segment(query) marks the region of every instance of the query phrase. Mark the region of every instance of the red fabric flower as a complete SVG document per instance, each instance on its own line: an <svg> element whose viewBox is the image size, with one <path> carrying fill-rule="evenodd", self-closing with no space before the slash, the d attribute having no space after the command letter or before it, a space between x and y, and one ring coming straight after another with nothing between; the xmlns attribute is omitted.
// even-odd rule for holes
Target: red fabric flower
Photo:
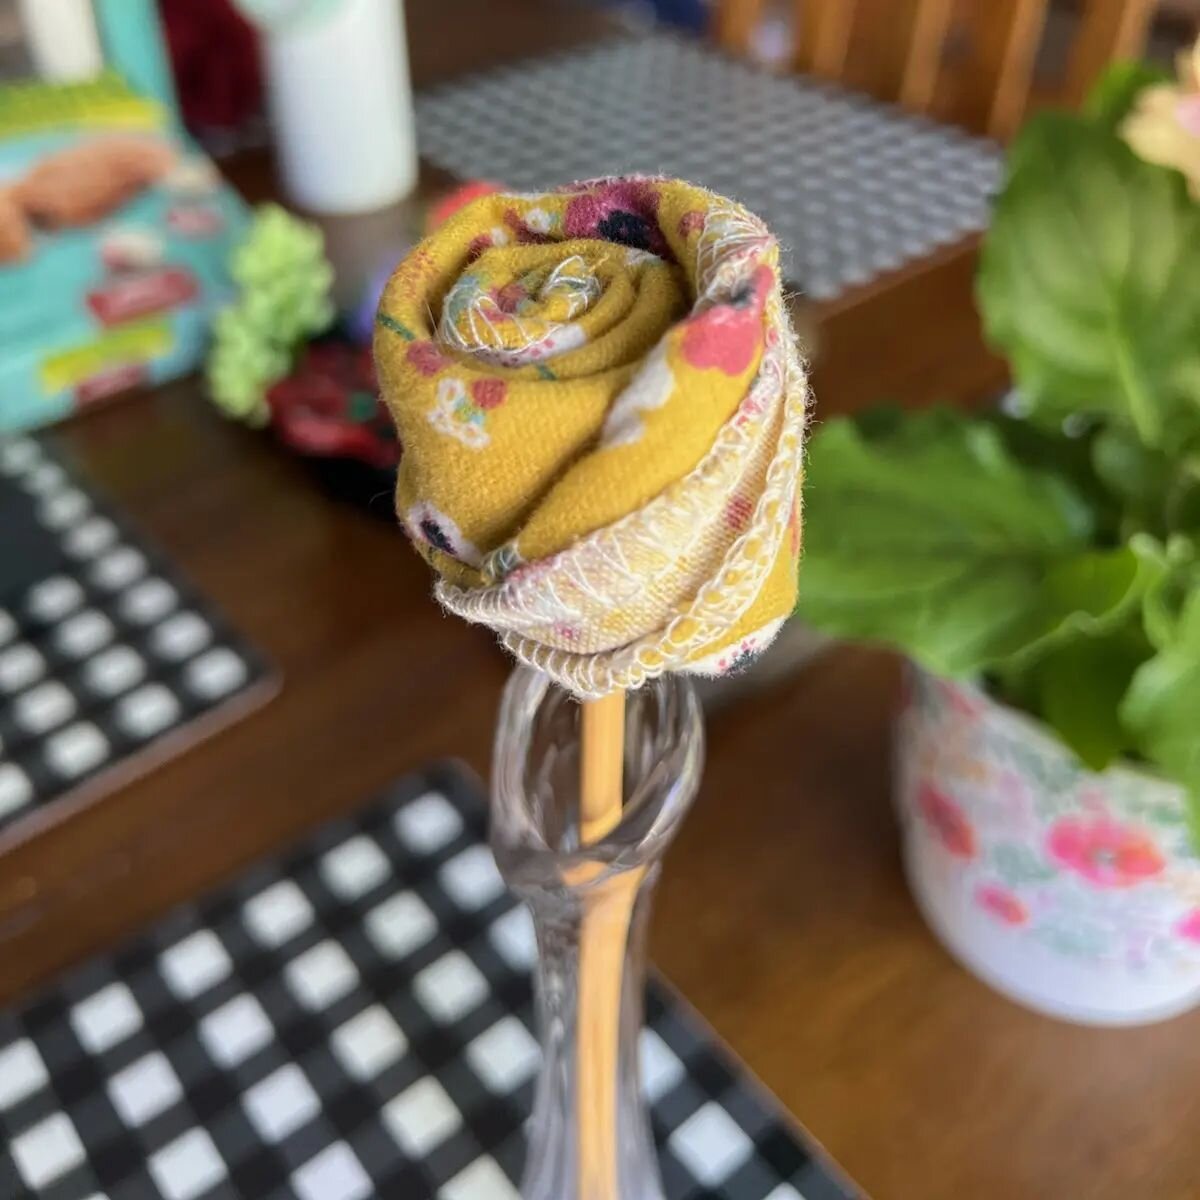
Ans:
<svg viewBox="0 0 1200 1200"><path fill-rule="evenodd" d="M945 849L956 856L966 859L974 858L978 850L974 830L959 805L953 800L930 784L922 784L918 796L918 807L921 814Z"/></svg>
<svg viewBox="0 0 1200 1200"><path fill-rule="evenodd" d="M271 426L283 442L304 455L353 458L378 468L391 468L398 462L400 449L394 435L394 428L377 395L377 384L370 349L345 342L329 341L308 346L292 373L269 389L266 397L271 413Z"/></svg>
<svg viewBox="0 0 1200 1200"><path fill-rule="evenodd" d="M1137 828L1124 826L1104 814L1092 817L1073 816L1061 818L1050 829L1047 840L1047 850L1052 858L1096 887L1105 888L1129 887L1160 874L1166 865L1163 855L1147 834Z"/></svg>

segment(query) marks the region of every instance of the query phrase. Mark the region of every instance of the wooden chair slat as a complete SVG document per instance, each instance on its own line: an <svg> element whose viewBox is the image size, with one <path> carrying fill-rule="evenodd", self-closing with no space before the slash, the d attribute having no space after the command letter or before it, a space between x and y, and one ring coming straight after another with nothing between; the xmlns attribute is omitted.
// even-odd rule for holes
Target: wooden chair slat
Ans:
<svg viewBox="0 0 1200 1200"><path fill-rule="evenodd" d="M837 81L849 88L1004 140L1014 133L1029 107L1034 68L1051 5L1050 0L792 0L794 39L793 67L815 77ZM1077 0L1080 11L1061 98L1078 104L1106 63L1115 58L1136 56L1142 47L1157 0ZM717 0L713 30L720 44L739 54L748 51L766 0Z"/></svg>
<svg viewBox="0 0 1200 1200"><path fill-rule="evenodd" d="M721 0L715 7L712 28L713 35L718 44L736 54L745 55L750 48L753 34L761 18L765 0Z"/></svg>
<svg viewBox="0 0 1200 1200"><path fill-rule="evenodd" d="M1037 54L1047 18L1048 0L1008 0L1006 29L992 43L996 70L990 106L985 126L987 134L1005 140L1015 132L1025 114Z"/></svg>
<svg viewBox="0 0 1200 1200"><path fill-rule="evenodd" d="M939 80L939 101L932 109L934 115L1001 139L1010 135L1020 123L1026 109L1034 66L1047 17L1048 0L991 0L985 5L972 0L960 0L954 19L954 38L960 49L956 61L944 65L943 78Z"/></svg>
<svg viewBox="0 0 1200 1200"><path fill-rule="evenodd" d="M796 0L794 7L795 52L794 59L796 69L821 78L840 80L844 75L851 43L851 34L858 5L857 0L840 0L836 3L823 3L819 0Z"/></svg>
<svg viewBox="0 0 1200 1200"><path fill-rule="evenodd" d="M1115 59L1136 57L1144 48L1150 21L1156 7L1155 0L1084 0L1081 26L1074 41L1067 68L1064 99L1073 104L1080 103L1107 63Z"/></svg>
<svg viewBox="0 0 1200 1200"><path fill-rule="evenodd" d="M900 84L898 99L902 105L915 111L927 112L934 99L947 37L955 7L955 0L919 0L914 14L907 55Z"/></svg>

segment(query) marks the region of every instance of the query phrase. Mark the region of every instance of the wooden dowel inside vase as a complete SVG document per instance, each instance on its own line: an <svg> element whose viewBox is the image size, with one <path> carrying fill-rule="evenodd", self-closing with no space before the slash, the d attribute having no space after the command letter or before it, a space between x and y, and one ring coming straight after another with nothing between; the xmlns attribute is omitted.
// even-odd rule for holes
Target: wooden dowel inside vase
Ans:
<svg viewBox="0 0 1200 1200"><path fill-rule="evenodd" d="M582 704L581 730L580 841L585 845L600 840L620 822L623 797L624 733L625 725L625 692L618 690Z"/></svg>
<svg viewBox="0 0 1200 1200"><path fill-rule="evenodd" d="M578 1200L618 1200L616 1088L623 964L637 880L618 879L608 894L598 892L588 897L581 927L577 1015L576 1073ZM625 692L615 691L581 706L580 840L583 845L594 843L609 833L620 821L623 796Z"/></svg>

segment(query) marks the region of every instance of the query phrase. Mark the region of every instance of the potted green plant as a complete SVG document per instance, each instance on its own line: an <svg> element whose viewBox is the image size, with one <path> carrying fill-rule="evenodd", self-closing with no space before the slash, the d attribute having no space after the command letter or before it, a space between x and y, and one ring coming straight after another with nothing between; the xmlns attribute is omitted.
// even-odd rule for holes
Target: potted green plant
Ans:
<svg viewBox="0 0 1200 1200"><path fill-rule="evenodd" d="M956 955L992 984L1042 1011L1090 1022L1137 1022L1163 1017L1200 1003L1200 863L1193 839L1200 822L1200 487L1200 208L1179 168L1200 174L1200 103L1189 61L1178 85L1137 66L1117 67L1103 80L1083 114L1040 114L1016 138L983 252L976 288L988 336L1010 361L1021 414L887 413L824 422L811 439L799 615L819 631L898 647L917 665L897 731L897 791L910 885L928 920Z"/></svg>

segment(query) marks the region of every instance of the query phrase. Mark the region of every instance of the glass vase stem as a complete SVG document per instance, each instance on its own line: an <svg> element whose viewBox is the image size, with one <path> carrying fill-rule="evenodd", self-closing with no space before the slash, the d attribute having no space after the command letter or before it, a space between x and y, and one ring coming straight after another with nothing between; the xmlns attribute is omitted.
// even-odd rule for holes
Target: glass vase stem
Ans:
<svg viewBox="0 0 1200 1200"><path fill-rule="evenodd" d="M663 1200L647 1112L641 1097L638 1052L643 1013L645 928L661 858L695 795L704 752L698 702L688 680L670 675L629 693L623 727L623 801L609 827L596 834L584 801L582 707L535 672L520 667L509 683L502 708L494 755L491 842L502 875L531 910L538 947L534 986L542 1054L521 1191L523 1200Z"/></svg>

